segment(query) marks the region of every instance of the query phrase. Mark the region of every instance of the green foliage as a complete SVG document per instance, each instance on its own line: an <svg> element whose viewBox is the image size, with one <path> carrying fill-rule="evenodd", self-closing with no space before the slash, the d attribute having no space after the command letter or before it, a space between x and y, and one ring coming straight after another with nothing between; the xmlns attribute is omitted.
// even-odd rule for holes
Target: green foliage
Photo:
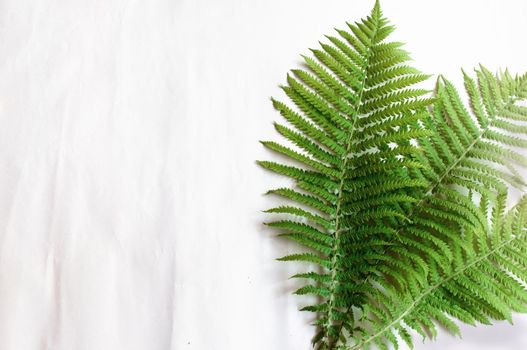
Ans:
<svg viewBox="0 0 527 350"><path fill-rule="evenodd" d="M527 164L521 150L527 143L522 137L527 131L527 108L520 103L527 98L527 76L512 77L507 71L496 76L482 66L473 78L463 72L469 102L466 106L453 84L443 77L439 78L433 93L415 86L429 78L408 64L409 56L400 43L386 40L395 28L383 17L378 1L368 17L341 30L312 52L312 57L304 56L305 68L293 70L282 89L293 106L273 99L273 104L288 124L275 124L277 132L287 141L283 144L272 141L261 142L265 147L285 157L286 162L260 161L261 166L293 180L294 188L281 188L268 191L285 199L285 204L266 211L284 218L266 224L280 231L280 236L297 242L301 250L278 260L307 263L308 271L292 276L307 281L295 294L316 296L317 303L302 309L316 313L317 332L312 342L319 349L363 349L372 344L384 350L402 340L412 345L412 330L423 336L435 336L436 322L454 332L459 332L454 319L473 324L511 318L512 312L526 312L527 291L519 281L526 281L527 253L525 216L527 200L523 199L509 211L505 202L512 186L522 190L524 185L519 168Z"/></svg>
<svg viewBox="0 0 527 350"><path fill-rule="evenodd" d="M342 349L363 349L373 344L386 349L390 342L397 348L397 335L412 347L412 341L409 335L412 329L424 337L437 335L436 323L456 334L460 332L453 318L474 325L478 323L490 324L492 320L511 320L513 312L527 312L527 291L524 286L527 281L527 260L525 256L527 249L527 197L523 197L517 205L506 213L501 213L488 217L490 224L489 230L485 231L480 228L468 228L461 233L462 242L451 247L452 254L447 265L440 266L431 264L426 278L403 292L389 285L371 294L365 311L369 314L363 321L360 334L353 337L351 346ZM502 206L505 197L501 197L497 204Z"/></svg>

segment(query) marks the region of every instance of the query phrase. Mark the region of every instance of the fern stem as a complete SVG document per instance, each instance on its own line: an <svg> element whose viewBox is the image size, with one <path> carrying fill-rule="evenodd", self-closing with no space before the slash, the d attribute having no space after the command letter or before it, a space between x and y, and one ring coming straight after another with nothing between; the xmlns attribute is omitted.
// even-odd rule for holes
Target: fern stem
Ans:
<svg viewBox="0 0 527 350"><path fill-rule="evenodd" d="M480 140L480 139L485 133L489 129L486 127L478 136L457 159L454 163L449 166L442 174L436 182L417 204L414 208L420 209L422 204L425 202L428 197L432 196L437 188L450 173L450 172L456 168L459 164ZM410 216L414 215L413 211Z"/></svg>
<svg viewBox="0 0 527 350"><path fill-rule="evenodd" d="M340 227L341 206L343 198L345 179L348 163L350 159L350 154L352 150L352 142L355 130L355 125L360 114L361 104L363 97L366 82L368 77L367 70L367 62L369 62L371 55L371 47L375 40L377 33L380 16L378 1L374 8L375 29L372 34L371 43L367 48L366 55L366 62L363 77L360 85L361 89L354 107L355 115L352 116L352 125L350 129L350 133L347 139L346 151L342 159L342 167L340 176L340 180L337 197L335 216L335 242L332 250L331 273L330 297L328 303L328 319L326 325L326 335L325 333L326 342L321 342L318 347L319 350L327 343L327 350L333 350L338 342L343 325L343 320L338 325L338 336L332 337L328 334L330 329L335 323L331 315L334 308L334 301L337 284L338 256L340 248L340 236L343 230ZM346 312L347 315L351 311L352 305L350 305Z"/></svg>
<svg viewBox="0 0 527 350"><path fill-rule="evenodd" d="M328 320L326 326L326 332L334 325L334 321L331 316L334 305L333 306L334 301L335 291L337 284L338 256L340 248L340 236L343 231L340 227L341 204L343 199L343 193L348 161L350 159L349 154L351 151L352 142L356 121L358 117L358 108L363 95L364 87L362 87L357 101L355 106L356 114L353 118L353 122L348 139L347 138L346 152L343 158L343 163L340 177L340 181L338 191L335 215L335 242L332 250L331 275L330 297L328 303ZM328 350L331 350L335 347L337 340L331 338L326 335ZM361 84L365 84L366 78L366 74ZM339 331L340 332L342 326L342 322L341 320ZM319 349L325 344L321 343Z"/></svg>

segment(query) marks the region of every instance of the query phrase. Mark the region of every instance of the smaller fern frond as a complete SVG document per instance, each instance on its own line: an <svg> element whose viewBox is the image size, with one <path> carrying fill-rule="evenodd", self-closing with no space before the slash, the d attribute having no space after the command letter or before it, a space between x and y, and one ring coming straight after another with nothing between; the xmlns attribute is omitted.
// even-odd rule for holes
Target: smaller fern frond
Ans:
<svg viewBox="0 0 527 350"><path fill-rule="evenodd" d="M469 324L483 323L490 324L492 320L511 320L512 312L527 312L527 290L523 287L527 280L527 197L523 197L512 209L505 213L501 212L493 219L492 236L485 232L468 231L463 238L467 244L457 247L449 268L442 273L428 275L427 286L403 296L392 289L379 290L373 295L369 309L370 315L364 319L363 333L350 348L354 350L364 349L372 343L384 349L390 344L397 348L396 334L412 346L411 332L415 331L425 337L436 334L437 323L456 334L460 331L453 318Z"/></svg>

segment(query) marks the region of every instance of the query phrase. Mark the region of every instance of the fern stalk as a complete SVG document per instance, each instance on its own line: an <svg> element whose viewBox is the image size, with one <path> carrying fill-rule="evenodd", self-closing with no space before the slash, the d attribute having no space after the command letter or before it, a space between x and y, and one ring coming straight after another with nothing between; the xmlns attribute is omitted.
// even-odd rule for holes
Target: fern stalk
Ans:
<svg viewBox="0 0 527 350"><path fill-rule="evenodd" d="M358 98L353 109L357 112L351 118L353 122L346 144L346 152L343 158L341 159L343 164L340 175L340 180L336 204L335 225L335 235L334 246L332 251L331 270L331 277L332 281L331 285L328 312L328 321L325 328L328 330L335 325L335 320L332 318L334 298L337 278L337 272L338 256L340 249L340 241L341 227L339 219L341 214L341 207L344 193L343 189L345 182L346 175L348 171L348 163L352 150L352 142L354 134L357 117L360 113L361 104L363 96L365 83L368 76L367 70L363 70L363 78L360 84L360 89ZM377 1L372 11L372 18L374 22L374 30L370 40L374 43L377 32L377 30L381 16L379 2ZM339 338L327 337L326 338L328 350L332 350ZM369 62L371 51L371 46L368 46L365 56L366 62ZM339 334L342 328L342 322L337 324ZM319 349L323 349L324 343L319 343ZM350 305L346 311L347 314L352 306Z"/></svg>

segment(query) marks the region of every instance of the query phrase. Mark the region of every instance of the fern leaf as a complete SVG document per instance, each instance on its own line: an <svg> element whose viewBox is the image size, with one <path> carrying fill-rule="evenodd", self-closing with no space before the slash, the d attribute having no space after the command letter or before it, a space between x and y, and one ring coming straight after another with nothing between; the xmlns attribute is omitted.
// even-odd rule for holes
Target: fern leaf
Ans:
<svg viewBox="0 0 527 350"><path fill-rule="evenodd" d="M472 232L465 239L471 239L460 256L461 262L453 263L452 268L441 274L428 276L428 285L413 295L409 294L404 297L389 290L371 297L377 300L371 302L379 306L387 317L365 319L362 327L365 333L349 348L353 350L365 349L369 344L395 345L392 335L395 331L412 345L411 339L408 335L412 328L425 336L437 326L433 323L423 323L424 320L433 320L455 332L460 331L451 319L457 319L469 324L482 323L489 324L491 319L510 320L512 312L526 312L527 291L523 284L527 282L527 275L525 268L527 264L527 197L523 197L509 212L501 214L499 222L493 229L495 237L489 237L487 250L479 250L476 238L481 235L486 236L487 232ZM392 305L395 309L387 309Z"/></svg>
<svg viewBox="0 0 527 350"><path fill-rule="evenodd" d="M384 260L383 251L394 230L389 228L407 220L407 208L418 201L417 196L428 184L420 171L428 171L417 154L421 151L411 142L431 135L422 126L421 120L427 116L426 109L433 101L426 90L412 87L429 77L407 64L409 56L400 43L385 41L394 29L383 16L378 2L369 16L356 23L348 24L348 30L339 30L318 48L311 50L312 57L304 56L307 69L294 69L282 88L294 107L273 99L274 106L290 125L276 124L276 130L299 150L273 141L262 141L263 145L288 159L287 163L260 161L261 166L276 173L293 179L298 189L280 189L269 192L286 198L293 203L268 210L272 213L290 214L300 222L279 221L268 224L282 232L281 236L297 241L306 251L281 258L286 261L297 260L319 264L324 268L323 275L330 279L318 279L316 285L308 285L297 294L312 292L320 297L324 311L318 310L320 331L317 345L332 348L342 339L340 329L353 328L353 315L348 314L353 306L361 307L368 285L361 282L375 262Z"/></svg>

